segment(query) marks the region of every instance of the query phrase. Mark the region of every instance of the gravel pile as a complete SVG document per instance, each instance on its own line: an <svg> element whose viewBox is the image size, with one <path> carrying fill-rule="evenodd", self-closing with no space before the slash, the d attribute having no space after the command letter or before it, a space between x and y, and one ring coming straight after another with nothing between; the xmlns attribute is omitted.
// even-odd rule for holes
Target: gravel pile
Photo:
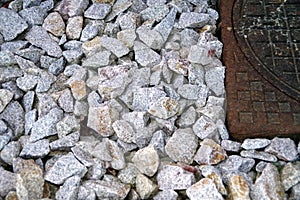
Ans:
<svg viewBox="0 0 300 200"><path fill-rule="evenodd" d="M47 0L14 0L0 3L0 118L0 199L17 199L21 200L44 199L72 200L117 199L147 199L164 200L189 199L193 200L206 199L258 200L265 199L300 199L300 175L299 148L290 138L258 139L247 139L241 143L231 140L225 125L225 67L221 64L222 43L214 36L218 14L207 0Z"/></svg>

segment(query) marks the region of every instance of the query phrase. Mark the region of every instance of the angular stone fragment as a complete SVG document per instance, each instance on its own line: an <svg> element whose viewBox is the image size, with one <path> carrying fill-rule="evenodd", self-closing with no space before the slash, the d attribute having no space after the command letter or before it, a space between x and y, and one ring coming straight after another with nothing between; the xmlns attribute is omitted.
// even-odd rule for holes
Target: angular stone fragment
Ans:
<svg viewBox="0 0 300 200"><path fill-rule="evenodd" d="M62 57L56 61L53 62L49 67L48 71L54 75L56 76L60 74L62 72L63 72L65 65L65 61L63 57Z"/></svg>
<svg viewBox="0 0 300 200"><path fill-rule="evenodd" d="M208 23L209 19L209 15L208 14L192 12L185 12L180 15L179 22L178 22L181 27L184 28L188 27L193 28L201 28Z"/></svg>
<svg viewBox="0 0 300 200"><path fill-rule="evenodd" d="M161 169L160 169L158 173L157 178L158 185L160 190L184 190L188 188L193 184L196 182L195 177L193 173L185 170L182 167L174 165L163 165Z"/></svg>
<svg viewBox="0 0 300 200"><path fill-rule="evenodd" d="M158 192L153 198L153 200L161 200L165 199L172 200L177 200L178 198L178 194L173 190L165 190Z"/></svg>
<svg viewBox="0 0 300 200"><path fill-rule="evenodd" d="M70 85L73 96L76 100L81 100L85 98L87 94L86 88L86 84L85 81L81 80L76 80L72 81Z"/></svg>
<svg viewBox="0 0 300 200"><path fill-rule="evenodd" d="M25 38L32 44L36 46L41 48L46 51L49 56L58 57L59 57L62 55L62 51L61 49L56 42L52 39L51 38L45 29L39 26L33 26L30 30L26 35Z"/></svg>
<svg viewBox="0 0 300 200"><path fill-rule="evenodd" d="M65 180L72 176L77 175L81 177L83 177L87 171L86 167L79 162L74 156L72 153L68 153L68 154L61 157L60 157L48 171L47 170L44 179L45 177L45 180L55 184L59 185L65 182Z"/></svg>
<svg viewBox="0 0 300 200"><path fill-rule="evenodd" d="M217 130L216 124L208 117L204 115L197 120L193 126L193 130L196 135L201 139L210 138L215 138L216 134L218 133Z"/></svg>
<svg viewBox="0 0 300 200"><path fill-rule="evenodd" d="M194 46L191 46L187 59L192 63L200 64L204 66L210 63L211 61L211 59L208 54L208 49L201 47L197 45L192 45Z"/></svg>
<svg viewBox="0 0 300 200"><path fill-rule="evenodd" d="M85 60L83 60L82 65L84 67L97 68L105 66L109 64L110 60L109 60L111 53L108 51L100 51L89 57Z"/></svg>
<svg viewBox="0 0 300 200"><path fill-rule="evenodd" d="M18 88L19 88L24 91L26 92L32 89L36 86L38 81L38 77L34 75L30 75L26 74L22 77L19 77L16 81Z"/></svg>
<svg viewBox="0 0 300 200"><path fill-rule="evenodd" d="M247 184L247 183L243 177L239 175L234 175L230 177L228 183L228 199L231 200L250 200L250 189Z"/></svg>
<svg viewBox="0 0 300 200"><path fill-rule="evenodd" d="M24 9L19 12L20 16L27 21L27 22L30 26L37 25L42 25L42 24L44 20L47 15L47 11L40 6L32 6L34 7L26 8Z"/></svg>
<svg viewBox="0 0 300 200"><path fill-rule="evenodd" d="M198 145L198 141L196 136L189 127L186 129L179 129L174 132L172 136L167 142L165 149L166 153L170 158L176 162L181 162L189 164L191 164L194 158L194 153L195 155Z"/></svg>
<svg viewBox="0 0 300 200"><path fill-rule="evenodd" d="M135 59L141 66L146 67L151 67L157 64L161 61L161 59L160 55L151 49L149 47L138 41L135 41L134 46Z"/></svg>
<svg viewBox="0 0 300 200"><path fill-rule="evenodd" d="M22 104L25 110L25 112L27 112L31 110L32 110L33 103L34 101L35 95L34 91L29 91L23 96L22 103Z"/></svg>
<svg viewBox="0 0 300 200"><path fill-rule="evenodd" d="M251 158L244 158L240 156L236 155L230 155L227 159L218 165L218 167L222 172L227 171L238 171L247 173L248 172L252 169L255 164L255 160Z"/></svg>
<svg viewBox="0 0 300 200"><path fill-rule="evenodd" d="M70 39L79 39L80 37L83 25L83 17L81 16L74 16L76 17L69 18L69 19L67 23L66 32L67 37Z"/></svg>
<svg viewBox="0 0 300 200"><path fill-rule="evenodd" d="M209 164L207 165L217 164L227 158L227 155L223 148L218 144L211 139L207 139L206 137L200 144L201 145L196 154L194 158L195 161L199 164Z"/></svg>
<svg viewBox="0 0 300 200"><path fill-rule="evenodd" d="M186 190L187 195L191 200L206 199L223 200L223 198L221 194L218 191L215 184L214 184L213 180L212 180L208 178L204 178L202 179L190 187Z"/></svg>
<svg viewBox="0 0 300 200"><path fill-rule="evenodd" d="M137 192L141 198L142 199L149 199L152 195L157 189L157 185L156 185L149 179L144 175L140 174L138 174L136 178L136 188Z"/></svg>
<svg viewBox="0 0 300 200"><path fill-rule="evenodd" d="M138 14L130 11L126 13L118 16L116 20L117 24L118 23L122 30L131 29L135 30L137 25L139 25L139 18Z"/></svg>
<svg viewBox="0 0 300 200"><path fill-rule="evenodd" d="M57 9L63 17L65 19L69 18L67 17L79 16L83 14L84 10L88 7L89 1L87 0L63 0Z"/></svg>
<svg viewBox="0 0 300 200"><path fill-rule="evenodd" d="M127 30L119 31L117 34L117 39L121 41L123 43L129 48L133 47L135 39L136 39L136 34L134 29L125 29Z"/></svg>
<svg viewBox="0 0 300 200"><path fill-rule="evenodd" d="M129 49L120 41L117 39L104 35L103 37L102 35L100 42L101 46L102 46L110 51L119 58L129 53Z"/></svg>
<svg viewBox="0 0 300 200"><path fill-rule="evenodd" d="M166 42L171 32L172 31L176 16L177 12L178 11L174 8L172 8L168 15L158 24L155 26L153 30L156 31L161 34L162 37L164 42Z"/></svg>
<svg viewBox="0 0 300 200"><path fill-rule="evenodd" d="M229 140L222 140L221 145L222 146L224 150L234 152L239 152L241 149L241 143Z"/></svg>
<svg viewBox="0 0 300 200"><path fill-rule="evenodd" d="M131 184L131 185L135 184L136 176L140 173L139 171L134 164L130 163L127 163L127 166L123 169L119 171L118 175L118 179L125 184Z"/></svg>
<svg viewBox="0 0 300 200"><path fill-rule="evenodd" d="M80 177L75 175L67 179L62 186L61 185L58 191L57 191L55 195L55 199L60 200L73 200L77 199L81 179Z"/></svg>
<svg viewBox="0 0 300 200"><path fill-rule="evenodd" d="M65 24L60 14L56 12L52 12L46 17L42 26L44 29L56 36L62 36L65 32Z"/></svg>
<svg viewBox="0 0 300 200"><path fill-rule="evenodd" d="M23 71L21 69L14 67L10 67L6 65L6 67L1 67L0 68L0 81L1 83L4 82L12 80L16 80L15 79L22 76L23 75ZM0 52L0 59L1 57L1 50ZM1 62L1 58L0 61ZM1 64L0 65L1 66Z"/></svg>
<svg viewBox="0 0 300 200"><path fill-rule="evenodd" d="M10 9L7 9L2 7L1 9L0 7L0 31L6 41L10 41L17 37L18 35L28 28L28 26L25 20L18 15L17 13Z"/></svg>
<svg viewBox="0 0 300 200"><path fill-rule="evenodd" d="M94 19L100 19L100 20L105 18L111 10L111 5L107 4L98 3L94 3L84 12L84 16L87 18Z"/></svg>
<svg viewBox="0 0 300 200"><path fill-rule="evenodd" d="M178 92L182 97L188 99L192 100L196 100L200 97L205 97L205 99L206 99L208 91L207 87L204 85L197 85L185 84L180 87L179 86Z"/></svg>
<svg viewBox="0 0 300 200"><path fill-rule="evenodd" d="M277 157L269 153L261 151L251 150L243 150L245 151L241 151L240 155L244 157L253 158L257 159L271 162L275 162L277 161Z"/></svg>
<svg viewBox="0 0 300 200"><path fill-rule="evenodd" d="M116 181L115 181L95 180L88 180L83 183L83 186L95 192L95 193L99 200L100 199L105 199L109 198L114 199L125 199L130 190L130 186L128 185L126 185Z"/></svg>
<svg viewBox="0 0 300 200"><path fill-rule="evenodd" d="M131 125L127 122L124 120L116 120L112 125L112 127L118 137L118 138L127 143L134 143L135 141L135 132Z"/></svg>
<svg viewBox="0 0 300 200"><path fill-rule="evenodd" d="M0 67L12 66L16 64L17 64L17 62L13 53L7 50L3 50L1 51L0 52Z"/></svg>
<svg viewBox="0 0 300 200"><path fill-rule="evenodd" d="M24 118L25 114L23 109L21 105L16 101L11 101L6 107L0 114L0 119L4 120L14 132L14 136L18 136L23 133L25 124L24 122Z"/></svg>
<svg viewBox="0 0 300 200"><path fill-rule="evenodd" d="M72 95L70 90L69 89L65 89L61 94L58 100L58 105L66 112L73 112L74 108L74 103Z"/></svg>
<svg viewBox="0 0 300 200"><path fill-rule="evenodd" d="M16 188L17 194L19 199L38 199L42 198L43 194L44 180L43 176L43 172L39 165L36 164L33 159L27 160L19 158L18 158L14 160L13 164L13 168L14 172L18 174L17 179Z"/></svg>
<svg viewBox="0 0 300 200"><path fill-rule="evenodd" d="M10 102L12 99L14 94L8 90L4 89L0 89L0 114Z"/></svg>
<svg viewBox="0 0 300 200"><path fill-rule="evenodd" d="M156 172L158 168L159 164L159 157L157 152L154 148L153 146L148 146L137 151L132 160L137 168L138 168L140 172L150 177L154 175Z"/></svg>
<svg viewBox="0 0 300 200"><path fill-rule="evenodd" d="M219 192L223 195L227 195L227 191L222 181L222 177L221 174L218 169L210 165L203 165L199 167L201 168L200 169L202 174L205 178L209 178L213 180Z"/></svg>
<svg viewBox="0 0 300 200"><path fill-rule="evenodd" d="M30 142L34 142L46 137L57 134L56 129L56 124L61 120L63 116L63 112L61 109L57 108L52 108L49 113L44 116L39 118L35 123L32 128L30 138Z"/></svg>
<svg viewBox="0 0 300 200"><path fill-rule="evenodd" d="M130 67L131 67L133 63L128 63L128 64L112 66L103 67L98 69L99 78L98 89L99 93L105 101L106 100L112 99L122 94L125 89L125 88L131 81L132 80Z"/></svg>
<svg viewBox="0 0 300 200"><path fill-rule="evenodd" d="M79 140L80 134L79 132L75 132L66 136L54 141L50 143L50 146L51 150L65 150L70 148L76 145L76 141L77 143Z"/></svg>
<svg viewBox="0 0 300 200"><path fill-rule="evenodd" d="M118 117L116 112L114 108L112 108L109 104L105 104L98 107L91 107L89 108L89 112L87 126L91 128L101 135L105 137L107 137L113 134L114 133L113 130L112 125L113 123L117 118Z"/></svg>
<svg viewBox="0 0 300 200"><path fill-rule="evenodd" d="M179 106L177 101L169 97L161 97L149 107L148 112L152 115L159 118L166 119L167 119L176 115L179 110Z"/></svg>
<svg viewBox="0 0 300 200"><path fill-rule="evenodd" d="M79 147L77 146L73 147L72 146L71 150L76 158L83 164L87 167L90 167L94 165L94 161L92 155L87 152Z"/></svg>
<svg viewBox="0 0 300 200"><path fill-rule="evenodd" d="M65 117L56 124L56 128L58 133L58 137L61 138L62 138L68 135L69 133L78 131L80 130L80 126L78 118L77 120L74 115L65 115Z"/></svg>
<svg viewBox="0 0 300 200"><path fill-rule="evenodd" d="M18 156L20 152L21 146L19 142L17 141L12 141L7 144L6 144L0 153L1 160L10 165L12 165L13 161L14 158L18 157Z"/></svg>
<svg viewBox="0 0 300 200"><path fill-rule="evenodd" d="M218 96L225 94L225 88L224 84L225 74L225 67L212 67L208 69L205 74L205 82L206 82L208 87Z"/></svg>
<svg viewBox="0 0 300 200"><path fill-rule="evenodd" d="M257 178L251 189L250 196L251 194L251 199L255 200L268 199L284 199L284 190L282 186L280 181L280 177L279 173L277 169L273 164L269 163L268 163L264 169L260 177Z"/></svg>
<svg viewBox="0 0 300 200"><path fill-rule="evenodd" d="M265 147L271 143L271 141L267 139L245 139L242 144L241 147L248 150L251 149L260 149Z"/></svg>
<svg viewBox="0 0 300 200"><path fill-rule="evenodd" d="M45 157L49 152L50 154L49 142L47 139L43 139L36 142L31 143L31 142L26 143L22 150L20 154L21 157L28 158L32 158L36 159L37 158L41 158Z"/></svg>
<svg viewBox="0 0 300 200"><path fill-rule="evenodd" d="M274 137L276 138L272 139L271 143L264 151L272 154L277 156L276 157L285 161L293 161L297 159L298 157L297 147L296 146L294 141L288 138L282 138Z"/></svg>
<svg viewBox="0 0 300 200"><path fill-rule="evenodd" d="M300 182L300 162L298 161L294 162L296 163L287 163L283 168L281 172L281 178L282 184L284 188L285 191L287 191L292 187Z"/></svg>
<svg viewBox="0 0 300 200"><path fill-rule="evenodd" d="M163 4L158 4L149 7L145 9L141 12L141 16L144 21L150 20L154 20L158 22L162 20L169 12L169 9L167 5Z"/></svg>
<svg viewBox="0 0 300 200"><path fill-rule="evenodd" d="M0 171L0 197L4 197L3 198L11 191L15 191L16 189L17 175L6 170L4 170L1 166Z"/></svg>
<svg viewBox="0 0 300 200"><path fill-rule="evenodd" d="M110 21L120 14L121 13L126 10L133 4L132 1L128 0L116 0L116 1L113 6L112 9L112 10L108 16L106 17L106 21Z"/></svg>
<svg viewBox="0 0 300 200"><path fill-rule="evenodd" d="M147 111L149 108L151 104L152 104L162 97L166 96L165 92L159 89L154 87L155 88L139 88L133 91L133 97L132 108L137 111Z"/></svg>
<svg viewBox="0 0 300 200"><path fill-rule="evenodd" d="M141 26L136 31L141 41L143 42L149 47L153 49L160 50L162 47L164 43L164 41L160 33L154 30L149 29Z"/></svg>

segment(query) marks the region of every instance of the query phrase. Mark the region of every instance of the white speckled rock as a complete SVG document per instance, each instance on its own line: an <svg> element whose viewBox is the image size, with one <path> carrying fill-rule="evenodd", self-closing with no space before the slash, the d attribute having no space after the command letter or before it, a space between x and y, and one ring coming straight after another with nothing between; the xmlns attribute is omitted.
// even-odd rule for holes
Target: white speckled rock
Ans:
<svg viewBox="0 0 300 200"><path fill-rule="evenodd" d="M191 200L206 199L222 200L224 199L220 193L218 191L215 184L214 184L213 180L212 180L208 178L203 178L198 182L193 185L186 190L187 195Z"/></svg>
<svg viewBox="0 0 300 200"><path fill-rule="evenodd" d="M154 175L156 172L158 168L159 164L159 157L157 152L153 146L147 146L149 147L145 147L137 151L132 160L137 168L138 168L140 172L150 177Z"/></svg>

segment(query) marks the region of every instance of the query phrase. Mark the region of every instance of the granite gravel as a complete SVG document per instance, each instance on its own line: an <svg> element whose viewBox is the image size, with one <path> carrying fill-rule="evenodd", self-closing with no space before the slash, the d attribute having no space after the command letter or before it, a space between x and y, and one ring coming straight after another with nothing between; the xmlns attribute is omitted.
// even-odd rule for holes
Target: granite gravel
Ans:
<svg viewBox="0 0 300 200"><path fill-rule="evenodd" d="M226 127L226 89L224 83L226 67L221 62L223 45L217 37L219 15L214 0L5 0L0 2L0 199L50 199L85 200L108 199L150 199L159 200L192 199L220 199L237 200L286 199L293 200L300 199L300 166L299 162L300 142L289 138L249 138L242 141L233 141Z"/></svg>

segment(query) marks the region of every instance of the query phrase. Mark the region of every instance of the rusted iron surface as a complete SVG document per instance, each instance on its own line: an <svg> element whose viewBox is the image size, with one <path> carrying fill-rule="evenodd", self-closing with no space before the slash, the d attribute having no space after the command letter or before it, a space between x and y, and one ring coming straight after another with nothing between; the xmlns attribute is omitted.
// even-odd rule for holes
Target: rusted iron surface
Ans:
<svg viewBox="0 0 300 200"><path fill-rule="evenodd" d="M281 135L300 136L300 23L300 5L299 1L291 0L284 1L276 0L265 0L261 1L253 0L228 0L226 1L220 1L221 19L221 33L224 46L223 57L224 63L227 67L226 73L227 107L227 113L228 127L232 137L238 139L242 139L246 137L272 137Z"/></svg>

